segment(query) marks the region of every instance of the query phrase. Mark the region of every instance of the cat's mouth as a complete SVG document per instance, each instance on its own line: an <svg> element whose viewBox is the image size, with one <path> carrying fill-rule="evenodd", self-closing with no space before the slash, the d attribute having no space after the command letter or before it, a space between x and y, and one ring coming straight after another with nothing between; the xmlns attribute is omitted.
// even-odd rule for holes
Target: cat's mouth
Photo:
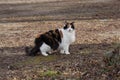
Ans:
<svg viewBox="0 0 120 80"><path fill-rule="evenodd" d="M74 30L68 30L68 32L72 32Z"/></svg>

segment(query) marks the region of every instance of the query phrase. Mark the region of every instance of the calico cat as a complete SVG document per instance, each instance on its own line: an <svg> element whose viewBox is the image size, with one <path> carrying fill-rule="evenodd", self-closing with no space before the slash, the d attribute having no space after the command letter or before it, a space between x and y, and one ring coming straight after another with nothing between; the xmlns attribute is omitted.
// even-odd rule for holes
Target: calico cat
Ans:
<svg viewBox="0 0 120 80"><path fill-rule="evenodd" d="M53 50L55 50L59 49L60 51L60 53L65 54L70 54L69 49L70 44L74 42L75 40L75 31L74 22L69 23L67 22L66 21L64 27L59 29L51 30L47 32L37 36L37 39L36 37L34 42L35 44L34 48L29 51L26 49L26 51L29 56L33 56L38 55L36 54L40 51L43 56L48 56L47 52L48 53L49 53Z"/></svg>

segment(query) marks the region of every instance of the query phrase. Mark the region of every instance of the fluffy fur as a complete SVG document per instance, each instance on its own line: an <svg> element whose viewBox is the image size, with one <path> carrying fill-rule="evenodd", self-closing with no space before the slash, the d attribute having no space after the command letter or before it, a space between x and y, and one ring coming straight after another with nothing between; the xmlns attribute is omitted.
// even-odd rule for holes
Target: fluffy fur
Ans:
<svg viewBox="0 0 120 80"><path fill-rule="evenodd" d="M29 51L26 50L26 53L27 51L28 55L33 56L38 55L36 54L40 51L43 56L48 56L47 52L48 53L49 53L53 50L55 50L59 49L60 51L60 53L65 54L70 54L69 49L70 44L74 42L75 40L75 31L74 22L70 23L66 22L63 28L59 29L51 30L43 34L37 36L37 38L35 38L35 45L33 49Z"/></svg>

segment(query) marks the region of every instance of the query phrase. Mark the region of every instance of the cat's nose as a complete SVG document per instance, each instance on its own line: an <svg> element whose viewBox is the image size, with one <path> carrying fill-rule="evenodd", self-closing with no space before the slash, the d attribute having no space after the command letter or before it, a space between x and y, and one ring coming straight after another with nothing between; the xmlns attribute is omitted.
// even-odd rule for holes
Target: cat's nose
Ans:
<svg viewBox="0 0 120 80"><path fill-rule="evenodd" d="M70 32L73 30L71 29L67 30Z"/></svg>

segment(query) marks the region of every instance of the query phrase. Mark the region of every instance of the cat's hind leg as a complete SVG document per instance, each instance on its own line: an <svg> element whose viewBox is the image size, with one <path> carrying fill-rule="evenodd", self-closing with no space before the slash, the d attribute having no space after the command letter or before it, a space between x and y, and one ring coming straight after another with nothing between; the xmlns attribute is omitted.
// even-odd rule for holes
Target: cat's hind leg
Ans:
<svg viewBox="0 0 120 80"><path fill-rule="evenodd" d="M48 56L47 52L51 51L51 47L48 45L44 43L43 43L40 48L41 54L44 56Z"/></svg>
<svg viewBox="0 0 120 80"><path fill-rule="evenodd" d="M62 49L60 49L60 53L63 54L65 54L65 51Z"/></svg>

